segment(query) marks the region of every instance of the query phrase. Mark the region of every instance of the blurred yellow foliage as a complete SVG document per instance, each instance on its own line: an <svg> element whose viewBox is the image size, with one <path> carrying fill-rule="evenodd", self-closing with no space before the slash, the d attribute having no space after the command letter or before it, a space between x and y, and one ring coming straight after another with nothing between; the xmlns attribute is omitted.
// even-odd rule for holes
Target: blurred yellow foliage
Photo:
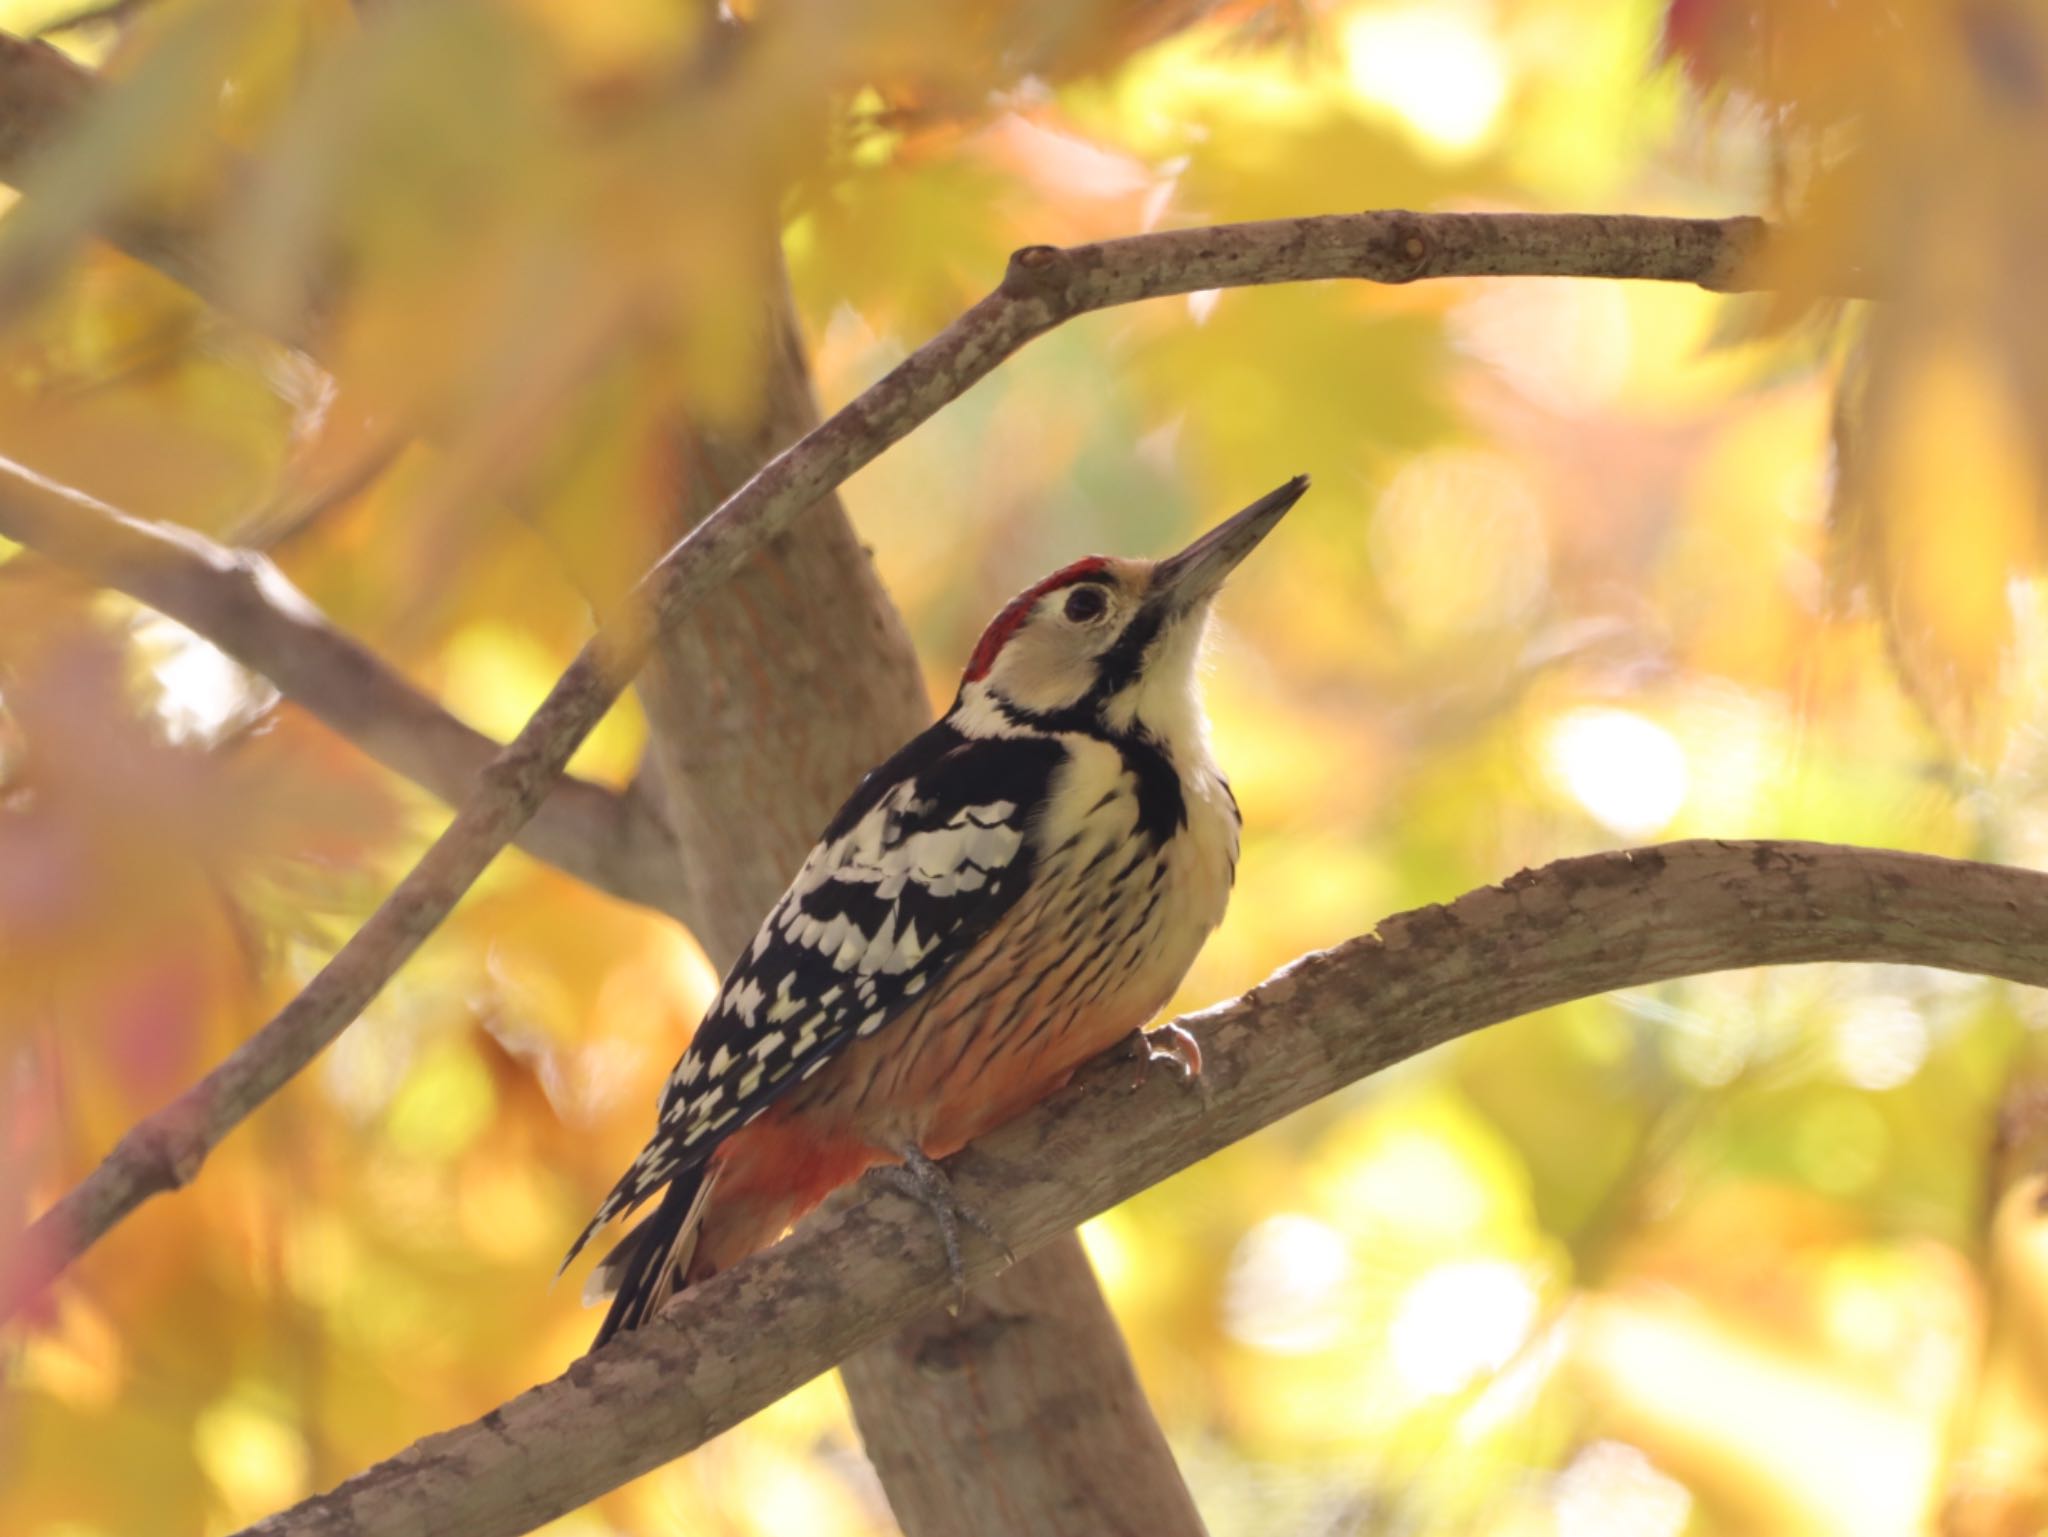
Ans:
<svg viewBox="0 0 2048 1537"><path fill-rule="evenodd" d="M52 36L123 86L54 146L0 217L0 452L142 515L265 547L326 614L479 729L507 736L668 534L682 437L751 408L778 234L820 398L840 405L991 285L1011 247L1205 222L1391 205L1780 215L1772 300L1556 280L1228 291L1097 315L1040 341L845 488L941 696L985 617L1026 579L1086 551L1159 552L1290 472L1318 488L1227 597L1210 656L1215 734L1248 818L1239 896L1176 1003L1214 1002L1298 954L1542 859L1654 836L1804 836L2048 864L2048 623L2038 573L2048 414L2048 323L2035 292L2048 205L2048 60L2038 8L2012 0L1514 0L910 5L547 0L153 0ZM1212 1530L1676 1536L2032 1530L2048 1500L2038 1211L1998 1196L1993 1129L2012 1066L2048 1011L1989 982L1834 969L1679 981L1506 1026L1338 1096L1089 1225L1084 1238ZM11 1336L0 1415L0 1530L35 1537L227 1531L561 1369L592 1327L554 1261L639 1138L656 1088L717 982L689 935L508 855L360 1023L215 1155L197 1184L126 1222ZM441 814L195 637L0 542L0 1200L10 1221L36 1211L287 999L420 850ZM862 1536L891 1529L835 1382L822 1382L550 1530ZM212 262L222 308L88 236L121 220L181 229ZM649 737L629 704L576 760L589 778L627 784ZM76 6L0 0L0 27L52 27ZM1834 303L1845 269L1891 296L1878 308Z"/></svg>

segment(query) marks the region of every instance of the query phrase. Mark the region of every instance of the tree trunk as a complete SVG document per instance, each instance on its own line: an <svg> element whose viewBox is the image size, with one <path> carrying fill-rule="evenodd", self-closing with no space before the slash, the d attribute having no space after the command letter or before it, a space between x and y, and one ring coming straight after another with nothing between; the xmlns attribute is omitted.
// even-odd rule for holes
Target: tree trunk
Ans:
<svg viewBox="0 0 2048 1537"><path fill-rule="evenodd" d="M1202 1532L1199 1516L1144 1399L1122 1340L1077 1237L1070 1233L973 1291L957 1319L938 1311L847 1360L841 1370L864 1442L905 1532L970 1537L1123 1537Z"/></svg>

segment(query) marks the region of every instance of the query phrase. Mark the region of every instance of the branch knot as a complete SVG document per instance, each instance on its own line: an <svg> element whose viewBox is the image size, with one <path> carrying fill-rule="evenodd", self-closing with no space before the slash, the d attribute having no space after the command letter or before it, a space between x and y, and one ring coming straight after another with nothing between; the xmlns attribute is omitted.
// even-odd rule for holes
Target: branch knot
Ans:
<svg viewBox="0 0 2048 1537"><path fill-rule="evenodd" d="M1054 245L1039 244L1022 247L1011 254L999 292L1013 300L1041 300L1059 309L1063 301L1068 264L1065 251Z"/></svg>
<svg viewBox="0 0 2048 1537"><path fill-rule="evenodd" d="M1390 267L1383 280L1391 284L1402 284L1416 281L1428 274L1434 252L1433 245L1423 220L1412 212L1404 210L1388 210L1385 216L1389 228L1386 243Z"/></svg>
<svg viewBox="0 0 2048 1537"><path fill-rule="evenodd" d="M147 1186L164 1190L181 1189L197 1175L211 1149L196 1108L181 1099L158 1115L137 1125L123 1141L131 1150L135 1176ZM114 1156L124 1156L119 1148Z"/></svg>

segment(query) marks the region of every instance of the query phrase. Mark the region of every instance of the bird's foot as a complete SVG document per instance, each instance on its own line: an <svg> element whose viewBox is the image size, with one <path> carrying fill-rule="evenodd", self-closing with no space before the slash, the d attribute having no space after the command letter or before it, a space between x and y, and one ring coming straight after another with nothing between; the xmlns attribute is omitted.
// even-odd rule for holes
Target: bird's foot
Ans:
<svg viewBox="0 0 2048 1537"><path fill-rule="evenodd" d="M1129 1053L1136 1059L1137 1071L1132 1086L1134 1091L1147 1081L1153 1062L1170 1061L1178 1069L1183 1082L1197 1084L1206 1105L1209 1089L1202 1078L1203 1058L1199 1042L1193 1034L1178 1023L1168 1022L1151 1031L1137 1030L1129 1038Z"/></svg>
<svg viewBox="0 0 2048 1537"><path fill-rule="evenodd" d="M957 1318L967 1295L967 1280L959 1233L963 1225L982 1235L1000 1249L1007 1263L1015 1263L1015 1254L991 1222L977 1210L959 1199L945 1171L913 1143L898 1150L903 1162L899 1165L885 1165L874 1170L874 1177L885 1186L928 1209L938 1226L955 1295L948 1309Z"/></svg>

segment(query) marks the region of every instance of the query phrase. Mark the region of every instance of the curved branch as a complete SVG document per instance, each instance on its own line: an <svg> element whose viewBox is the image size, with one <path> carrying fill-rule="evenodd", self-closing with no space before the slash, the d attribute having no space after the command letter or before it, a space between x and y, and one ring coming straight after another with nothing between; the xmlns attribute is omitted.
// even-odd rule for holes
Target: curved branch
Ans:
<svg viewBox="0 0 2048 1537"><path fill-rule="evenodd" d="M1827 961L1924 964L2048 987L2048 874L1913 855L1816 844L1693 842L1570 859L1383 922L1375 934L1302 959L1235 1001L1182 1021L1201 1041L1207 1093L1192 1092L1163 1072L1132 1088L1133 1062L1105 1057L1062 1094L973 1146L950 1163L958 1194L990 1217L1020 1255L1234 1141L1369 1074L1492 1023L1612 990L1728 968ZM684 1294L664 1315L468 1425L429 1437L328 1492L249 1528L245 1537L505 1537L559 1516L720 1433L941 1300L948 1286L928 1215L892 1195L879 1193L812 1218L776 1247ZM968 1259L973 1280L994 1275L1001 1260L978 1243Z"/></svg>
<svg viewBox="0 0 2048 1537"><path fill-rule="evenodd" d="M1390 211L1301 218L1151 234L1067 248L1029 246L1014 255L1001 285L846 406L767 464L653 567L567 670L516 738L492 762L455 818L368 921L284 1009L183 1096L133 1129L96 1169L31 1226L0 1288L0 1317L68 1265L143 1200L184 1183L221 1138L339 1034L411 955L545 799L575 750L628 684L660 634L821 498L1033 339L1079 314L1145 298L1214 288L1340 277L1403 283L1425 276L1582 273L1736 287L1765 235L1758 219L1692 220L1617 215L1429 214Z"/></svg>
<svg viewBox="0 0 2048 1537"><path fill-rule="evenodd" d="M501 745L460 721L365 647L332 625L267 559L253 552L223 548L190 529L140 520L0 456L0 534L94 581L134 597L207 639L375 760L450 805L460 805ZM556 786L517 841L523 849L599 889L682 918L685 892L680 855L669 829L643 797L569 776Z"/></svg>

